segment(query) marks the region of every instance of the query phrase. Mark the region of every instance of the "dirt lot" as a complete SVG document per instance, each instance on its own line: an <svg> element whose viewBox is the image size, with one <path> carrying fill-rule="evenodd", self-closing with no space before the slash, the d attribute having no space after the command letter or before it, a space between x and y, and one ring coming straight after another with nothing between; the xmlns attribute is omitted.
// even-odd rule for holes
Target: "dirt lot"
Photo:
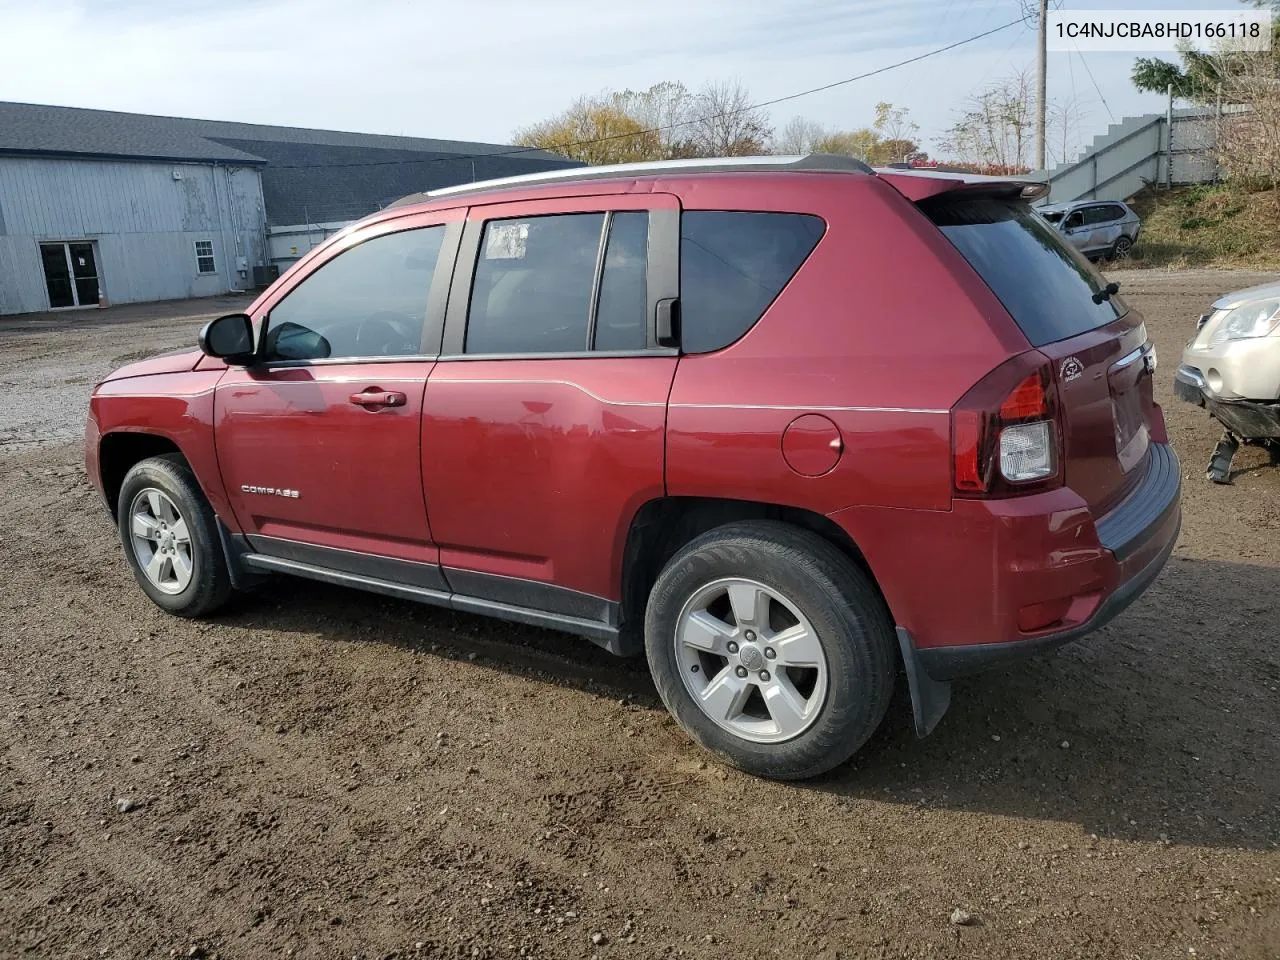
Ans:
<svg viewBox="0 0 1280 960"><path fill-rule="evenodd" d="M1216 433L1201 412L1171 399L1171 371L1194 319L1216 295L1259 278L1235 274L1140 272L1118 277L1147 319L1163 360L1158 383L1186 475L1184 534L1174 560L1145 597L1111 627L1057 655L958 685L951 712L929 740L916 741L901 698L882 731L853 763L821 781L792 787L755 780L709 763L660 708L642 662L619 662L574 638L288 579L207 624L165 617L133 585L109 522L84 481L76 435L91 380L126 358L193 342L197 321L164 319L173 308L0 324L0 956L85 957L902 957L1167 958L1280 955L1280 476L1256 450L1242 451L1234 487L1212 488L1200 476ZM948 921L957 906L973 915L971 926Z"/></svg>

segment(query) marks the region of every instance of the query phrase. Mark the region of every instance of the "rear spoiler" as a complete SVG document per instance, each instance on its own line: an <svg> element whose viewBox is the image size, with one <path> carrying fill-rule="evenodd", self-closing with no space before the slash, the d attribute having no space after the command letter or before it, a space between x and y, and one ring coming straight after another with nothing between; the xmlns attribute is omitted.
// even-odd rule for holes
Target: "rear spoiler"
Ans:
<svg viewBox="0 0 1280 960"><path fill-rule="evenodd" d="M874 172L881 179L885 180L911 201L916 202L945 193L960 192L1015 197L1030 201L1042 198L1049 193L1048 182L1022 177L1009 177L987 176L974 174L941 172L929 170L906 170L891 168L877 168Z"/></svg>

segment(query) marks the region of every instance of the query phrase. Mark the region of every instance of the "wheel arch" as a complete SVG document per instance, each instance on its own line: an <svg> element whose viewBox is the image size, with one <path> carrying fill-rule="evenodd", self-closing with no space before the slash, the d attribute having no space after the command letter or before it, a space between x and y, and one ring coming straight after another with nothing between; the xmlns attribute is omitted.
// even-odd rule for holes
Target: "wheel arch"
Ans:
<svg viewBox="0 0 1280 960"><path fill-rule="evenodd" d="M112 517L116 518L119 493L126 475L135 464L151 457L176 453L187 459L179 445L171 438L161 434L129 430L117 430L106 433L99 439L98 458L98 470L103 494Z"/></svg>
<svg viewBox="0 0 1280 960"><path fill-rule="evenodd" d="M650 592L659 574L670 558L684 545L707 531L729 523L754 520L780 521L816 534L837 548L867 575L888 611L889 606L865 554L849 534L830 518L807 509L770 502L698 497L661 497L645 502L635 513L628 528L622 553L620 626L626 647L638 650L642 647L644 614Z"/></svg>

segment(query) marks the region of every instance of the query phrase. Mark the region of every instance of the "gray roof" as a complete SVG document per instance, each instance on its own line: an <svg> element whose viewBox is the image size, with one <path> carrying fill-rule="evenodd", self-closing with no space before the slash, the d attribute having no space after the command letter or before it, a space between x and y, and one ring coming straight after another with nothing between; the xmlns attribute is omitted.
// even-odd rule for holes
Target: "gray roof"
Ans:
<svg viewBox="0 0 1280 960"><path fill-rule="evenodd" d="M444 154L491 154L519 149L498 144L347 132L172 117L24 103L0 102L0 152L150 159L261 162L265 159L224 145L221 141L232 140L387 149ZM529 159L565 161L560 157L537 149L518 154Z"/></svg>
<svg viewBox="0 0 1280 960"><path fill-rule="evenodd" d="M410 193L486 179L581 165L547 152L494 144L179 118L0 101L0 155L215 162L261 166L268 220L274 224L356 219Z"/></svg>

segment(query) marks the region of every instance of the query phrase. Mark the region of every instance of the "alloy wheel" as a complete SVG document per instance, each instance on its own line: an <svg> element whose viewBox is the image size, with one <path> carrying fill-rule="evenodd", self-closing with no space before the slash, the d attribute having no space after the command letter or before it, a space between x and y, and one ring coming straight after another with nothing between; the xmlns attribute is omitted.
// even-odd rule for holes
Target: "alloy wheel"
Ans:
<svg viewBox="0 0 1280 960"><path fill-rule="evenodd" d="M777 590L746 578L725 578L703 586L686 603L678 619L675 640L676 656L684 684L696 704L712 721L737 736L756 743L775 743L793 739L811 726L821 712L828 690L828 666L819 636L795 604Z"/></svg>
<svg viewBox="0 0 1280 960"><path fill-rule="evenodd" d="M186 521L170 497L157 488L149 487L141 490L134 498L129 511L130 543L139 567L152 585L166 594L180 594L190 584L193 573L192 545Z"/></svg>

